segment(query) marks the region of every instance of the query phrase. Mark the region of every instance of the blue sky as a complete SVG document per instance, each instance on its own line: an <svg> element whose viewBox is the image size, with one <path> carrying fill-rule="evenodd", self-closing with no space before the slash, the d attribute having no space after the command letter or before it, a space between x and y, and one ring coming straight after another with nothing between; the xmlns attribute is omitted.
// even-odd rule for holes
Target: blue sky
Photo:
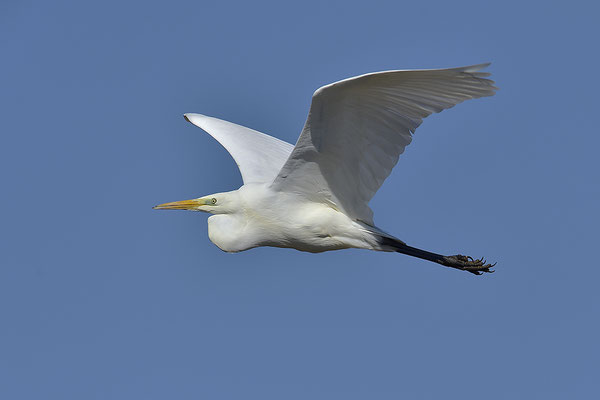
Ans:
<svg viewBox="0 0 600 400"><path fill-rule="evenodd" d="M146 2L4 1L0 6L0 108L2 135L0 166L4 190L0 200L0 396L9 399L290 399L589 398L598 391L600 270L597 256L600 191L597 154L600 143L596 121L598 99L597 7L577 0L555 6L546 2L295 2ZM446 254L466 253L498 262L496 274L478 277L401 255L352 250L313 255L286 249L263 248L232 255L223 253L206 238L206 214L152 211L154 205L238 188L242 180L231 158L213 139L182 119L183 112L198 112L245 125L294 143L305 120L313 90L333 81L377 70L463 66L487 61L500 90L496 96L459 105L425 120L389 179L371 202L377 224L414 246Z"/></svg>

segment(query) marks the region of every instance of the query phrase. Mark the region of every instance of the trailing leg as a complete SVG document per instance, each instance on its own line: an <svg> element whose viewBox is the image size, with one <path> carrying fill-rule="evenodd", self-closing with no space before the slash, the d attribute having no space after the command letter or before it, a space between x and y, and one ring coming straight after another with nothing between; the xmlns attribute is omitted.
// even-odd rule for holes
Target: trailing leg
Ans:
<svg viewBox="0 0 600 400"><path fill-rule="evenodd" d="M386 237L381 237L380 244L386 247L391 247L394 251L411 256L427 260L449 267L470 272L477 275L481 275L483 273L490 273L494 272L492 269L496 264L488 264L485 259L475 259L469 256L459 255L445 256L416 248L407 245L402 241Z"/></svg>

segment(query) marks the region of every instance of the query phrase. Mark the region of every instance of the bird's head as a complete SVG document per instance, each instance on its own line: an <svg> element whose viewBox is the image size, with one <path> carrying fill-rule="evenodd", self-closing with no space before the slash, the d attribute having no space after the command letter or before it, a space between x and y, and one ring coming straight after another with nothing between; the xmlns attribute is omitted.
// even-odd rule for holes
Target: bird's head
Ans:
<svg viewBox="0 0 600 400"><path fill-rule="evenodd" d="M228 214L234 212L238 208L236 205L236 197L233 191L226 193L218 193L194 199L166 203L155 206L153 209L185 210L208 212L214 214Z"/></svg>

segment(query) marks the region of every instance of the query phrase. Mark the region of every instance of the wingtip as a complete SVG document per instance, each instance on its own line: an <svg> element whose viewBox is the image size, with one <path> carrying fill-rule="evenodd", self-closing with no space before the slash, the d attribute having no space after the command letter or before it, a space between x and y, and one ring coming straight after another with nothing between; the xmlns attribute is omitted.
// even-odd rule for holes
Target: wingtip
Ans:
<svg viewBox="0 0 600 400"><path fill-rule="evenodd" d="M189 113L185 113L183 116L186 121L191 123L190 119L188 117Z"/></svg>
<svg viewBox="0 0 600 400"><path fill-rule="evenodd" d="M490 66L491 64L491 62L484 62L486 63L477 64L464 67L463 71L466 72L476 72L486 68Z"/></svg>

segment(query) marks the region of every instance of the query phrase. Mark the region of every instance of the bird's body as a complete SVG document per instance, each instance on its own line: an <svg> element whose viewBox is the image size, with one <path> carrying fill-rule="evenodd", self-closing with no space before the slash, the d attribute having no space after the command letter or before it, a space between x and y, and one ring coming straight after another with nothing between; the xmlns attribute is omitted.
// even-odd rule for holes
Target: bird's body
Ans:
<svg viewBox="0 0 600 400"><path fill-rule="evenodd" d="M395 251L474 273L489 272L492 265L460 255L444 256L411 247L375 226L369 202L397 162L400 155L412 139L412 134L426 116L447 109L467 99L494 95L495 88L487 73L478 72L488 64L451 69L392 71L368 74L334 83L318 89L314 94L307 121L295 146L259 132L228 122L198 114L184 114L187 120L210 134L226 148L238 164L244 183L238 190L177 202L163 204L154 208L165 209L184 209L214 213L208 220L208 233L211 241L226 252L237 252L261 246L285 247L313 253L350 248L360 248L381 251Z"/></svg>
<svg viewBox="0 0 600 400"><path fill-rule="evenodd" d="M236 203L236 208L230 212L214 215L208 218L208 238L222 250L228 252L237 252L260 246L285 247L310 252L319 252L349 248L380 249L375 238L365 225L353 220L330 205L308 201L301 196L292 193L273 191L268 184L248 184L235 191L219 194L220 201Z"/></svg>

